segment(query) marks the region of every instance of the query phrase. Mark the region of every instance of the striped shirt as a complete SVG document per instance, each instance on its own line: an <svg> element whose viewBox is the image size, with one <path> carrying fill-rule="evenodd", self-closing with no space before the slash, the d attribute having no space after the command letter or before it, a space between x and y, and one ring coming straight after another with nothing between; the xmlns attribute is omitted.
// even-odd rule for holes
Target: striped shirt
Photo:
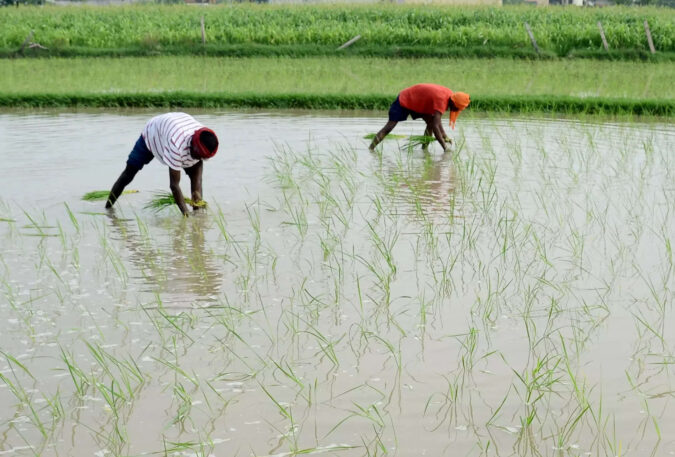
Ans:
<svg viewBox="0 0 675 457"><path fill-rule="evenodd" d="M190 167L198 163L200 159L194 159L190 154L190 146L194 132L203 126L191 116L185 113L174 112L156 116L149 120L142 132L142 136L148 148L159 161L175 171Z"/></svg>

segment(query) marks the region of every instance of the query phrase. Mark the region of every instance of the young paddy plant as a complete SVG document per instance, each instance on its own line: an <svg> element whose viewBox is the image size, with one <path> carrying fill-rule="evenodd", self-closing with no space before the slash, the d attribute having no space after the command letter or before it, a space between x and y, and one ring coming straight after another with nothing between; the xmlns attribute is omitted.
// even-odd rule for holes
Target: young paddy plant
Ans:
<svg viewBox="0 0 675 457"><path fill-rule="evenodd" d="M143 208L148 209L158 212L162 211L163 209L175 207L176 202L172 193L168 192L156 192L153 197ZM206 202L202 200L202 201L193 202L190 198L184 197L185 203L196 208L203 208L207 206Z"/></svg>
<svg viewBox="0 0 675 457"><path fill-rule="evenodd" d="M4 352L0 351L7 363L11 374L11 378L1 373L0 374L0 379L19 402L18 411L25 411L26 416L30 422L41 435L43 442L48 439L49 431L40 416L40 411L37 407L33 395L34 389L27 389L23 386L21 377L17 373L17 369L36 384L37 380L25 365L11 355ZM53 412L49 414L54 417L59 415Z"/></svg>

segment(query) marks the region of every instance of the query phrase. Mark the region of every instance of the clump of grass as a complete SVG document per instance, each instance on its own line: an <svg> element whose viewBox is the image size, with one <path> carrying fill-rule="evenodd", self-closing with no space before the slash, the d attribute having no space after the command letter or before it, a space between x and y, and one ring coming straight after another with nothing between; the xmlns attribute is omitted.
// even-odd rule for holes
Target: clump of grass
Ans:
<svg viewBox="0 0 675 457"><path fill-rule="evenodd" d="M82 198L82 200L89 201L94 201L105 200L108 198L110 191L108 190L98 190L96 191L92 191L85 194ZM138 193L138 190L125 190L121 195L129 194Z"/></svg>
<svg viewBox="0 0 675 457"><path fill-rule="evenodd" d="M153 210L158 212L168 207L172 206L176 204L176 202L172 194L168 192L157 192L152 200L147 203L144 208ZM207 206L206 202L202 200L198 202L194 202L189 198L185 198L186 204L199 208L205 207Z"/></svg>

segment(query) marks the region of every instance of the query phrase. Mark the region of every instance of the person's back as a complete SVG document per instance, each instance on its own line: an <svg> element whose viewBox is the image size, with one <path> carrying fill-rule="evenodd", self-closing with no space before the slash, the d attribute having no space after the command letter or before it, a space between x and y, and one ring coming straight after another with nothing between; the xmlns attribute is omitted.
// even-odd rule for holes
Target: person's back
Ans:
<svg viewBox="0 0 675 457"><path fill-rule="evenodd" d="M191 167L201 159L192 158L189 154L189 146L194 132L204 126L191 116L181 112L170 112L150 118L141 134L145 141L148 148L157 160L173 169L178 170Z"/></svg>
<svg viewBox="0 0 675 457"><path fill-rule="evenodd" d="M179 184L182 169L189 177L191 182L192 204L195 209L199 208L202 197L202 179L203 161L215 155L218 149L218 139L213 130L205 127L191 116L185 113L173 112L152 117L146 124L141 134L128 157L126 167L112 187L105 208L112 208L118 197L141 169L155 158L161 163L169 167L170 188L175 201L182 213L187 216L188 210Z"/></svg>
<svg viewBox="0 0 675 457"><path fill-rule="evenodd" d="M453 91L441 85L424 83L412 86L401 91L399 95L400 104L404 107L416 112L424 114L432 115L436 112L443 113L448 110L449 101L453 94Z"/></svg>

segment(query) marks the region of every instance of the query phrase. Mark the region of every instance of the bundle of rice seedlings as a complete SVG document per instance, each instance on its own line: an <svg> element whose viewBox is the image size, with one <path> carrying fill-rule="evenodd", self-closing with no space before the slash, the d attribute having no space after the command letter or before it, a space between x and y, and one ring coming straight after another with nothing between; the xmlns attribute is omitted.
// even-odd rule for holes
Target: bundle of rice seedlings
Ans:
<svg viewBox="0 0 675 457"><path fill-rule="evenodd" d="M405 135L389 134L384 138L385 140L390 139L397 140L404 139L408 139L408 142L404 144L404 149L419 147L417 146L425 147L434 141L435 141L435 137L431 136L421 135L413 135L409 136ZM375 138L376 134L372 133L364 136L364 139L371 139Z"/></svg>
<svg viewBox="0 0 675 457"><path fill-rule="evenodd" d="M87 201L92 201L105 200L108 198L110 191L108 190L98 190L96 191L92 191L85 194L81 199ZM138 190L125 190L121 195L129 194L138 193Z"/></svg>
<svg viewBox="0 0 675 457"><path fill-rule="evenodd" d="M408 137L405 135L389 134L383 139L404 139ZM370 140L374 139L376 135L375 133L371 133L364 136L364 139L370 139Z"/></svg>
<svg viewBox="0 0 675 457"><path fill-rule="evenodd" d="M432 143L436 140L434 136L418 135L411 135L408 142L404 146L404 148L409 149L419 147L425 147Z"/></svg>
<svg viewBox="0 0 675 457"><path fill-rule="evenodd" d="M143 207L146 209L151 209L158 212L165 208L170 207L176 204L175 200L172 193L168 192L156 192L154 197ZM184 198L186 204L191 206L200 208L208 206L204 200L195 203L189 198Z"/></svg>

